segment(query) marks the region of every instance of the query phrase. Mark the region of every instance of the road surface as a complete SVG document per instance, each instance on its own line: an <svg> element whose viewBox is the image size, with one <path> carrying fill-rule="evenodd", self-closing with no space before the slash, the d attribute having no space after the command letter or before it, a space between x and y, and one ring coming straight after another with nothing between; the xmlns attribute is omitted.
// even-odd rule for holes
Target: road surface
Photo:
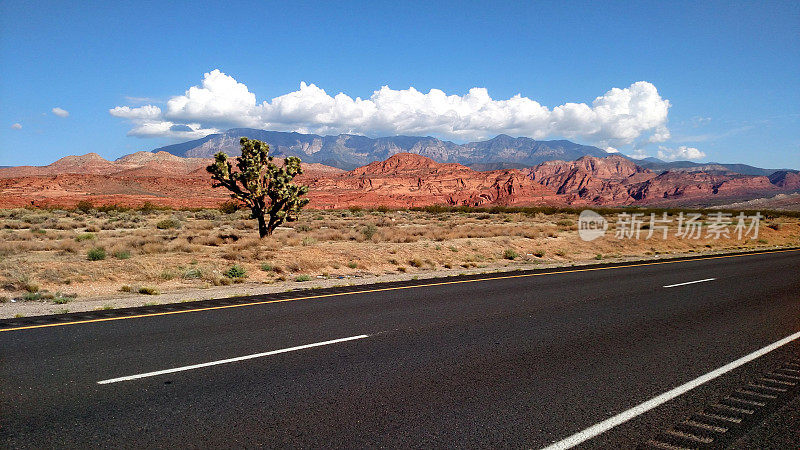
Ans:
<svg viewBox="0 0 800 450"><path fill-rule="evenodd" d="M451 282L181 313L0 331L0 445L7 447L230 447L234 446L395 447L547 447L800 331L800 250L543 274L510 275L492 279ZM579 443L585 447L634 447L748 381L800 354L800 340L793 340Z"/></svg>

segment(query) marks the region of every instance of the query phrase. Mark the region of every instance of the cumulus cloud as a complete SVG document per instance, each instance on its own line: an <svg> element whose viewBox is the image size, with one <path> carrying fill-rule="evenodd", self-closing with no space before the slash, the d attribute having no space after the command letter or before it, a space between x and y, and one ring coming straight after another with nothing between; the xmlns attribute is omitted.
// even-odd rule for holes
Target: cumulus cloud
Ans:
<svg viewBox="0 0 800 450"><path fill-rule="evenodd" d="M652 143L656 143L663 142L667 140L672 136L669 130L666 126L658 126L650 137L648 138L648 142Z"/></svg>
<svg viewBox="0 0 800 450"><path fill-rule="evenodd" d="M202 86L194 86L188 89L184 95L172 97L167 103L166 118L175 120L244 125L257 123L255 94L249 92L247 86L217 70L206 73L202 82Z"/></svg>
<svg viewBox="0 0 800 450"><path fill-rule="evenodd" d="M669 138L667 119L670 102L660 96L655 86L645 81L636 82L625 88L613 88L590 103L568 103L550 108L519 94L507 99L493 99L485 88L473 88L463 95L449 95L436 88L425 93L412 88L396 90L384 85L365 100L340 93L332 96L318 86L301 82L298 90L258 103L255 94L244 84L216 69L205 74L201 84L169 99L164 111L152 104L139 107L119 106L109 111L112 115L130 120L133 125L130 135L185 137L174 133L208 133L229 127L251 127L282 131L295 131L325 134L349 133L373 136L402 134L413 135L430 135L457 140L481 139L503 133L539 139L556 136L593 142L604 147L626 145L638 140L661 142ZM174 125L186 125L190 132Z"/></svg>
<svg viewBox="0 0 800 450"><path fill-rule="evenodd" d="M143 121L150 120L160 120L161 116L161 110L159 107L151 105L146 105L138 108L133 108L126 106L122 106L111 109L109 111L112 116L120 117L133 120L139 120Z"/></svg>
<svg viewBox="0 0 800 450"><path fill-rule="evenodd" d="M11 127L12 129L17 130L22 129L22 125L19 123L15 123L11 125Z"/></svg>
<svg viewBox="0 0 800 450"><path fill-rule="evenodd" d="M64 118L65 118L69 116L69 112L59 107L55 107L51 110L54 115Z"/></svg>
<svg viewBox="0 0 800 450"><path fill-rule="evenodd" d="M163 137L165 136L190 139L199 138L220 131L214 128L204 128L198 123L185 124L165 120L162 111L159 107L152 105L145 105L145 106L133 108L126 106L121 106L110 109L109 113L113 116L127 119L133 123L134 127L127 133L132 136L145 137Z"/></svg>
<svg viewBox="0 0 800 450"><path fill-rule="evenodd" d="M694 147L680 146L677 148L668 148L660 145L657 154L658 158L666 160L696 160L706 157L705 153Z"/></svg>

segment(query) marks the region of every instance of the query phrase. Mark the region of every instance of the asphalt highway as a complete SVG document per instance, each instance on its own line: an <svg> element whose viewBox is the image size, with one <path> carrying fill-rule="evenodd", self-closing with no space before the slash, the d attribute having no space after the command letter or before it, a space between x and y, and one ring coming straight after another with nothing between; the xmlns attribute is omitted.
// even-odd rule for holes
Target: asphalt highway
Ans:
<svg viewBox="0 0 800 450"><path fill-rule="evenodd" d="M800 331L800 250L761 254L450 283L183 313L3 331L0 335L0 446L16 448L100 447L527 447L542 449ZM584 447L634 447L744 382L800 354L798 338L580 443Z"/></svg>

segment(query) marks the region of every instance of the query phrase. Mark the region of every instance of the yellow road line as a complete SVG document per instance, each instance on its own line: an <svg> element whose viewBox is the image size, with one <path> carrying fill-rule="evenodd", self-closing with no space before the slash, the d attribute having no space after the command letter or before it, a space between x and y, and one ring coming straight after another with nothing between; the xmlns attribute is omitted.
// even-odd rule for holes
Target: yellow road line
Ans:
<svg viewBox="0 0 800 450"><path fill-rule="evenodd" d="M656 261L618 266L570 269L558 271L488 277L466 280L456 280L414 285L382 288L367 289L358 291L323 294L296 297L287 299L266 300L239 304L208 307L184 310L142 314L127 316L114 317L47 324L25 326L13 328L0 329L0 332L25 330L32 329L119 320L158 316L250 306L314 299L397 290L465 283L528 277L552 275L582 272L618 269L665 264L671 264L705 260L750 256L766 254L798 251L799 249L784 249L742 254L710 256L683 260Z"/></svg>

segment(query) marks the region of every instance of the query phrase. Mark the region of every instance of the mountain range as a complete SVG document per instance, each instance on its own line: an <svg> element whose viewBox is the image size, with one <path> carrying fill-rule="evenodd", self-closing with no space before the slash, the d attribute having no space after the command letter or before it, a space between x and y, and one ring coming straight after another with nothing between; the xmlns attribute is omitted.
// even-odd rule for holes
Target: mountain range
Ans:
<svg viewBox="0 0 800 450"><path fill-rule="evenodd" d="M430 137L401 136L378 138L350 135L326 136L247 129L234 129L197 140L127 155L111 162L95 153L65 157L49 165L0 168L0 207L23 206L71 206L83 199L99 204L139 205L145 202L176 207L212 207L230 198L223 189L212 189L210 176L205 169L219 150L234 156L239 154L239 138L245 136L268 142L275 157L300 156L304 172L296 181L309 186L310 205L315 208L372 207L379 205L399 208L437 204L476 206L499 205L707 206L746 201L800 191L800 172L792 170L772 170L737 164L666 162L653 158L639 160L564 140L540 141L503 135L484 141L459 144Z"/></svg>
<svg viewBox="0 0 800 450"><path fill-rule="evenodd" d="M572 161L546 161L533 167L478 171L457 163L441 163L419 154L397 153L381 161L376 161L348 171L316 163L303 162L304 173L297 178L297 182L309 186L310 208L376 207L380 205L397 208L439 204L473 206L509 205L686 206L705 206L752 200L800 191L800 173L793 171L776 171L769 176L706 172L664 171L659 173L643 167L620 155L584 156ZM26 166L0 169L0 207L41 206L72 206L83 199L98 205L110 204L138 207L146 202L171 207L213 207L230 198L225 189L214 189L205 168L213 160L209 158L184 158L165 152L138 152L111 162L94 153L63 158L47 166L36 167Z"/></svg>
<svg viewBox="0 0 800 450"><path fill-rule="evenodd" d="M377 161L381 161L399 153L410 153L428 157L442 163L454 162L469 166L474 164L486 169L529 167L549 160L573 160L586 155L601 157L608 154L599 148L577 144L566 140L544 141L500 135L490 140L461 145L431 137L400 136L373 138L358 135L342 134L335 136L324 136L291 132L281 132L242 128L235 128L219 134L212 134L200 139L159 148L152 152L164 151L178 156L208 158L220 151L233 155L239 155L239 138L244 137L261 140L269 144L273 155L284 156L298 156L304 161L317 163L348 170Z"/></svg>
<svg viewBox="0 0 800 450"><path fill-rule="evenodd" d="M610 154L597 147L579 144L566 140L538 141L530 138L499 135L489 140L459 144L430 137L399 136L375 138L348 134L332 136L242 128L235 128L199 139L158 148L152 152L164 151L180 157L209 158L220 150L232 156L239 155L239 138L244 137L265 141L270 145L272 154L279 156L299 156L304 162L317 163L348 170L368 164L374 161L382 161L398 153L408 153L421 155L442 163L456 163L481 171L532 167L547 161L572 161L585 156L604 158ZM700 172L768 176L779 169L764 169L743 164L697 163L688 161L665 162L656 158L630 159L638 165L655 172L666 171Z"/></svg>

